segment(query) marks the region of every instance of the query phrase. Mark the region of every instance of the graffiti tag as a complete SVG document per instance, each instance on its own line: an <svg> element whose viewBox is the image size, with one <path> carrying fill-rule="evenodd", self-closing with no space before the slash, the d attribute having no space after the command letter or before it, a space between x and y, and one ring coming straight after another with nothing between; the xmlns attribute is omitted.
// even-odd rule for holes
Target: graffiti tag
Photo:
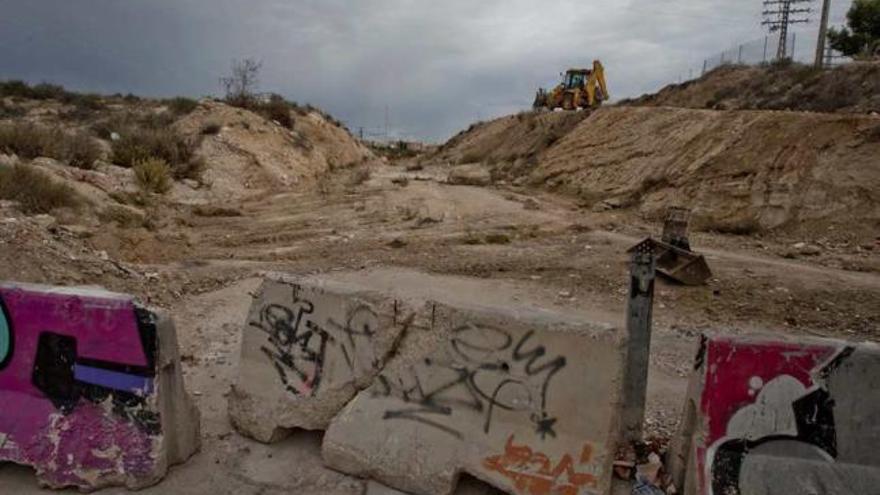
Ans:
<svg viewBox="0 0 880 495"><path fill-rule="evenodd" d="M394 395L403 400L408 407L385 411L384 419L415 421L438 429L461 439L461 433L443 422L443 418L451 416L456 408L477 412L483 416L483 433L489 433L495 411L499 409L509 411L529 411L531 420L542 439L548 436L555 437L554 426L557 420L547 412L548 389L553 377L567 365L564 356L546 357L547 351L544 346L534 343L535 333L529 332L515 340L507 331L489 326L467 324L453 330L450 345L455 364L442 366L427 360L420 366L411 369L410 373L393 378L380 375L374 396L388 396Z"/></svg>
<svg viewBox="0 0 880 495"><path fill-rule="evenodd" d="M328 354L331 349L336 349L352 375L359 370L374 368L379 364L369 345L359 344L359 340L372 338L378 328L378 317L368 306L360 305L350 312L342 324L328 317L322 325L316 321L316 309L313 302L300 297L295 287L291 305L267 304L260 310L257 321L249 322L250 326L266 333L269 342L260 349L269 359L276 370L286 390L297 396L312 396L320 387L328 365Z"/></svg>
<svg viewBox="0 0 880 495"><path fill-rule="evenodd" d="M548 456L525 445L515 445L514 436L510 436L505 446L504 454L488 457L483 462L483 466L490 471L499 473L506 478L512 481L518 493L530 495L578 495L586 488L597 488L598 480L592 473L580 472L575 467L589 465L592 460L593 449L591 445L585 444L576 462L572 455L566 453L555 465Z"/></svg>

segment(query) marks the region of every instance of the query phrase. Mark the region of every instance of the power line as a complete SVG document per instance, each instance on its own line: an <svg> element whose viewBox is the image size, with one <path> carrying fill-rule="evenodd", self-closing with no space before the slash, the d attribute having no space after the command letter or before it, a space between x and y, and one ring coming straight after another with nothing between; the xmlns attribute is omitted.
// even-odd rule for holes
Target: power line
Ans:
<svg viewBox="0 0 880 495"><path fill-rule="evenodd" d="M797 5L802 4L811 3L815 0L764 0L764 5L765 9L763 12L764 20L761 25L768 26L770 33L779 32L780 39L777 54L777 60L785 60L788 56L788 34L790 26L797 24L802 24L809 23L810 19L802 15L812 13L812 8L798 8Z"/></svg>

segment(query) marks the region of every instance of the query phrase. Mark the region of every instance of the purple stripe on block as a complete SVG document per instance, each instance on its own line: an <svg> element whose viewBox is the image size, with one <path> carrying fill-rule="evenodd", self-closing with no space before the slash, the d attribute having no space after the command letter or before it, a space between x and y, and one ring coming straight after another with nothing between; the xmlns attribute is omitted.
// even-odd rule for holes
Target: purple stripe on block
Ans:
<svg viewBox="0 0 880 495"><path fill-rule="evenodd" d="M75 364L74 371L75 380L82 382L117 390L124 391L143 396L151 394L153 390L153 383L152 378L138 376L79 364Z"/></svg>

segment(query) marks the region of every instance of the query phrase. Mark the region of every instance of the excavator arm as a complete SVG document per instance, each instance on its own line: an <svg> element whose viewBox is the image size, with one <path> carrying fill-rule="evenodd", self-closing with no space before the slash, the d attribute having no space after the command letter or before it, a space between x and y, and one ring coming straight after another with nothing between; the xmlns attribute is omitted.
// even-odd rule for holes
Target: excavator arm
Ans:
<svg viewBox="0 0 880 495"><path fill-rule="evenodd" d="M604 73L604 68L600 61L596 60L593 64L593 69L586 86L588 97L589 106L594 107L597 102L597 88L600 92L598 102L607 100L609 98L606 81Z"/></svg>

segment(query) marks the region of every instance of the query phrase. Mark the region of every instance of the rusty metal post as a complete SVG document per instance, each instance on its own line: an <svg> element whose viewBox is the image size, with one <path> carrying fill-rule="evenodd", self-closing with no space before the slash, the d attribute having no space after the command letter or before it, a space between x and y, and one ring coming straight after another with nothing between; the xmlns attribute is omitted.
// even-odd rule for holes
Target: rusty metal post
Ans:
<svg viewBox="0 0 880 495"><path fill-rule="evenodd" d="M641 440L645 410L650 354L653 304L656 268L656 261L653 246L649 243L644 243L632 253L630 269L630 285L627 309L627 330L628 334L626 367L624 375L623 441L627 442Z"/></svg>

